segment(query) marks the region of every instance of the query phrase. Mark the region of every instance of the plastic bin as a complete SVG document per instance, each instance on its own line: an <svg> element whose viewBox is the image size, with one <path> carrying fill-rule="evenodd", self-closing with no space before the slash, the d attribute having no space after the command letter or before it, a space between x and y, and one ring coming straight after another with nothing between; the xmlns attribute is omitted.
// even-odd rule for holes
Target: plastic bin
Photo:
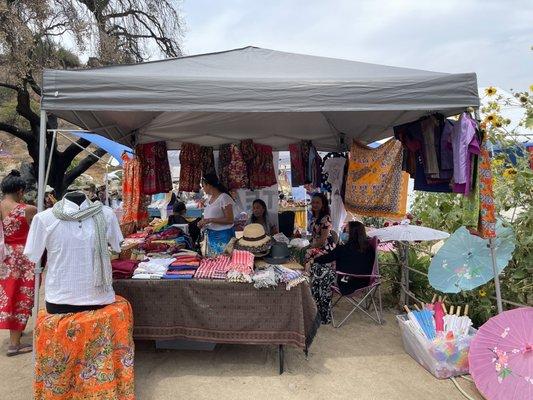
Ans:
<svg viewBox="0 0 533 400"><path fill-rule="evenodd" d="M397 315L397 319L399 324L405 351L415 360L434 376L439 379L444 379L469 373L468 364L468 354L471 340L477 332L474 328L470 328L469 335L460 339L446 340L441 340L434 342L414 333L406 323L409 318L405 315Z"/></svg>

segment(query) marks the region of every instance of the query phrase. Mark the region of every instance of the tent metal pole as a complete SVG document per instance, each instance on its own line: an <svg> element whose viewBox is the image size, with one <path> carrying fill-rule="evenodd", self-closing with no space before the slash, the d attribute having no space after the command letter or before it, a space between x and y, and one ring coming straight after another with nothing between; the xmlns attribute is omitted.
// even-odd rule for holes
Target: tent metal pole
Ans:
<svg viewBox="0 0 533 400"><path fill-rule="evenodd" d="M51 167L51 164L53 156L53 151L55 143L57 136L57 132L53 132L53 136L50 148L50 152L47 166L46 171L44 183L45 188L48 183L49 175ZM45 189L45 193L46 195L46 191Z"/></svg>
<svg viewBox="0 0 533 400"><path fill-rule="evenodd" d="M38 212L42 212L44 209L45 181L45 169L46 147L46 126L47 120L46 111L41 108L40 117L39 151L38 178L38 193L37 204ZM33 344L32 360L34 365L35 361L36 337L35 335L37 316L39 309L39 298L40 280L42 269L41 261L36 263L34 273L35 273L34 288L34 308L33 313L34 321Z"/></svg>
<svg viewBox="0 0 533 400"><path fill-rule="evenodd" d="M503 312L503 308L500 285L498 268L497 267L495 249L494 239L489 237L489 244L491 255L493 272L494 274L494 279L496 295L497 309L499 314Z"/></svg>

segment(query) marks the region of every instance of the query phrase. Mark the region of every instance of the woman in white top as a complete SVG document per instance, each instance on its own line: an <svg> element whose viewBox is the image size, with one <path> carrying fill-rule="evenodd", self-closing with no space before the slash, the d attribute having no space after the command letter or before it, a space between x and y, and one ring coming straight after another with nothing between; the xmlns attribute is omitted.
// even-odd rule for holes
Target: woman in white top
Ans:
<svg viewBox="0 0 533 400"><path fill-rule="evenodd" d="M208 174L202 178L202 185L205 192L209 197L208 203L204 210L203 219L197 224L201 228L205 228L207 247L207 256L214 256L222 253L229 242L235 236L234 223L234 213L233 211L234 201L224 186L219 181L217 176L213 174Z"/></svg>

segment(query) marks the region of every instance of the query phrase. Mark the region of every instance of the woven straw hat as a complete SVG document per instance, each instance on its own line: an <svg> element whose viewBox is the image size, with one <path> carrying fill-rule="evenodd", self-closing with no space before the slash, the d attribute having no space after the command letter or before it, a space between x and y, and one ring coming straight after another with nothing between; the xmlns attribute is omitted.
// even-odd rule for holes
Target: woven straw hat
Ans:
<svg viewBox="0 0 533 400"><path fill-rule="evenodd" d="M244 229L242 238L238 240L238 245L248 247L248 248L261 247L271 241L271 237L266 235L264 228L261 224L254 223L247 225Z"/></svg>

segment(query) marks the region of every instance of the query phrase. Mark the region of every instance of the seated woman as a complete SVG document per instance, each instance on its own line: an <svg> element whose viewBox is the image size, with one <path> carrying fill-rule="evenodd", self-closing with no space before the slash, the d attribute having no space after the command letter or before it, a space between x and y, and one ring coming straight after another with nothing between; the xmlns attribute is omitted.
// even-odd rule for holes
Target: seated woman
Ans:
<svg viewBox="0 0 533 400"><path fill-rule="evenodd" d="M348 241L344 244L338 246L333 250L325 254L315 258L312 269L314 271L321 271L321 275L313 274L312 290L323 324L331 323L331 305L332 295L331 286L335 280L335 271L329 263L336 262L336 271L358 275L371 275L375 259L375 250L370 246L364 226L361 222L355 221L348 222ZM343 276L339 276L337 280L337 284L342 294L349 294L368 285L370 278L358 278Z"/></svg>
<svg viewBox="0 0 533 400"><path fill-rule="evenodd" d="M248 220L247 225L254 223L261 224L264 228L267 235L271 236L279 232L279 227L278 216L268 212L266 204L263 200L259 199L255 199L252 204L252 214Z"/></svg>
<svg viewBox="0 0 533 400"><path fill-rule="evenodd" d="M185 203L181 202L176 202L173 206L173 214L169 216L168 223L168 225L181 224L187 224L189 223L185 217L186 211L186 207Z"/></svg>
<svg viewBox="0 0 533 400"><path fill-rule="evenodd" d="M235 237L234 220L234 210L233 212L234 201L226 189L220 182L215 174L208 174L202 178L202 182L203 188L209 199L204 211L203 219L198 222L198 228L206 228L207 256L215 256L221 254L231 239Z"/></svg>
<svg viewBox="0 0 533 400"><path fill-rule="evenodd" d="M188 225L189 233L191 237L194 247L199 239L200 234L200 230L198 227L198 223L200 220L200 218L193 220L195 221L190 222L185 218L186 210L186 204L180 201L176 201L173 206L173 214L169 216L168 225Z"/></svg>

